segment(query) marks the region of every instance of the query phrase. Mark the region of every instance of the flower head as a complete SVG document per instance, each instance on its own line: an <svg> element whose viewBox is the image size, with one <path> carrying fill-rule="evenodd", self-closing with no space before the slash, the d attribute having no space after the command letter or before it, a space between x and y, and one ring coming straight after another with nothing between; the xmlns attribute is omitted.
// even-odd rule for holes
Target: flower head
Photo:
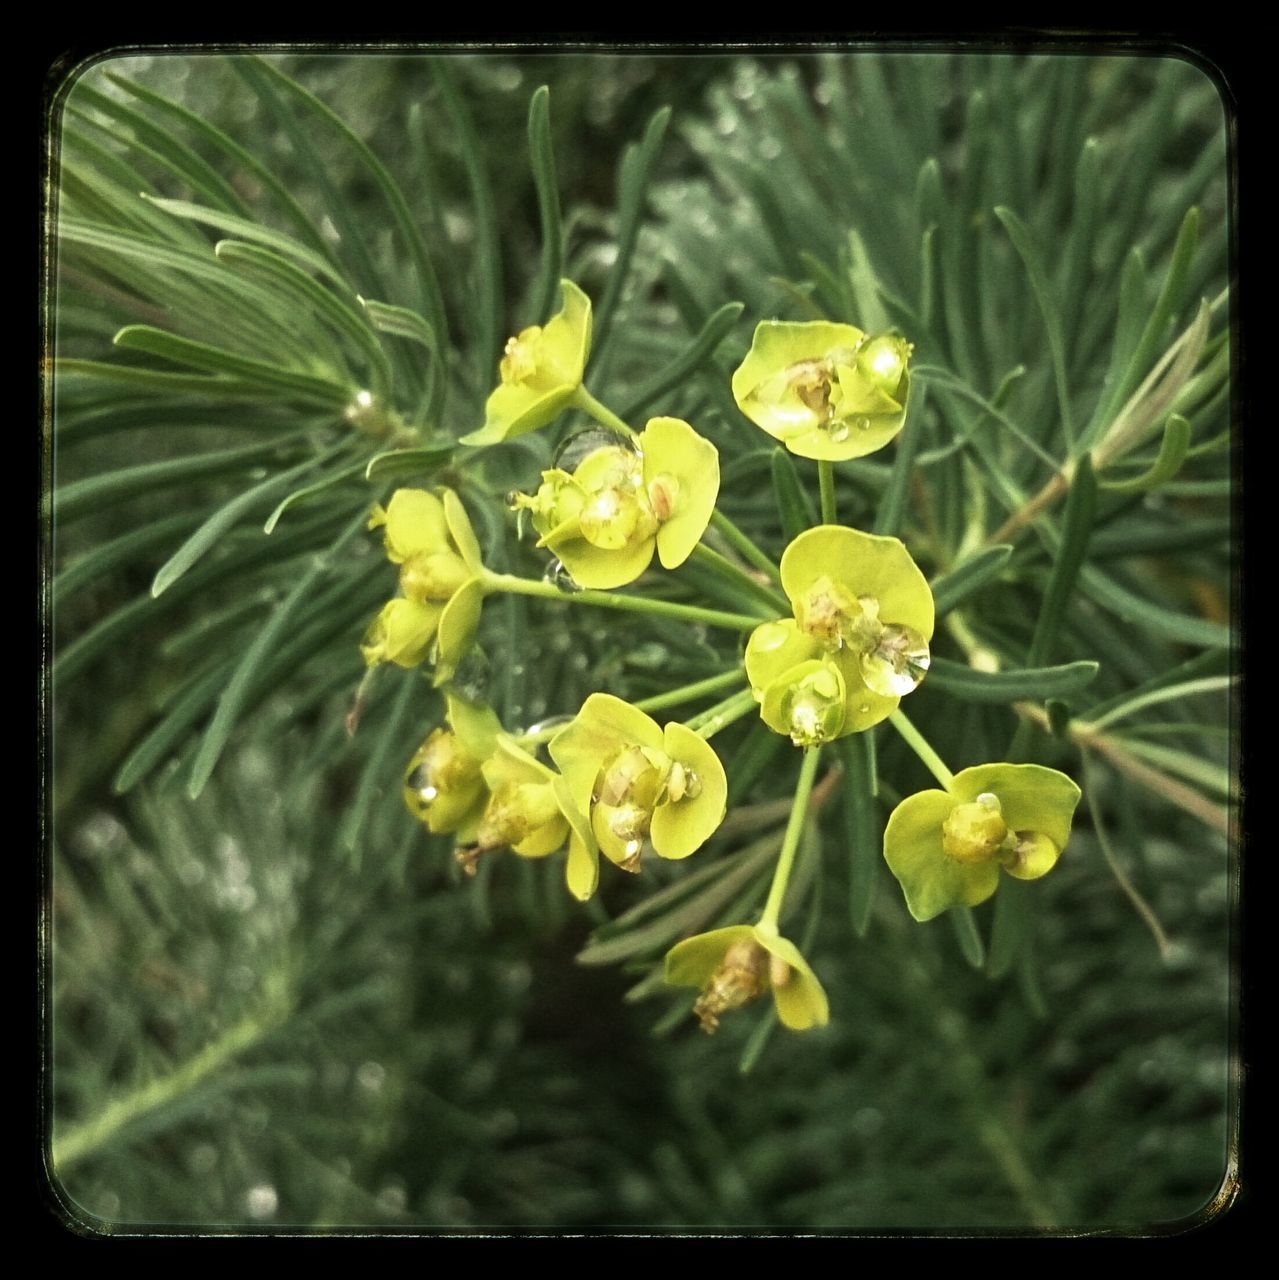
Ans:
<svg viewBox="0 0 1279 1280"><path fill-rule="evenodd" d="M499 367L500 383L487 399L485 425L462 438L463 444L490 445L530 432L551 423L567 405L581 383L591 339L591 303L576 284L566 279L561 281L563 308L543 326L533 326L508 339Z"/></svg>
<svg viewBox="0 0 1279 1280"><path fill-rule="evenodd" d="M517 496L515 504L532 510L534 526L542 536L538 545L551 549L580 586L605 590L632 582L644 572L656 552L664 568L677 568L693 551L709 523L719 491L718 451L686 422L673 418L652 418L633 444L621 436L590 451L570 473L560 469L547 471L535 496Z"/></svg>
<svg viewBox="0 0 1279 1280"><path fill-rule="evenodd" d="M361 649L369 666L386 660L408 668L421 663L436 640L435 683L447 680L474 638L483 599L481 577L484 571L478 543L462 503L454 492L444 489L442 498L421 489L397 489L386 508L375 507L368 526L383 529L387 559L400 566L399 585L403 594L383 607L369 628Z"/></svg>
<svg viewBox="0 0 1279 1280"><path fill-rule="evenodd" d="M457 852L459 860L467 871L473 873L479 855L508 848L523 857L536 858L546 856L563 846L568 835L569 825L554 784L556 775L505 733L498 733L495 738L493 751L480 767L488 797L471 840Z"/></svg>
<svg viewBox="0 0 1279 1280"><path fill-rule="evenodd" d="M893 334L870 336L854 326L823 321L801 322L764 321L757 326L750 351L731 379L734 397L743 413L797 456L836 462L866 455L885 446L902 428L910 385L908 362L913 346Z"/></svg>
<svg viewBox="0 0 1279 1280"><path fill-rule="evenodd" d="M891 814L884 833L884 857L903 889L909 911L916 920L926 921L956 905L978 905L996 892L1001 868L1018 879L1033 880L1045 875L1055 865L1069 837L1073 814L1081 794L1074 781L1059 772L1039 765L997 763L968 768L955 775L948 791L928 790L906 797Z"/></svg>
<svg viewBox="0 0 1279 1280"><path fill-rule="evenodd" d="M792 605L794 618L761 624L750 636L744 662L766 724L803 746L813 746L869 727L888 717L904 695L916 688L929 667L934 615L932 596L926 580L900 541L837 526L819 526L800 535L788 546L781 560L781 583Z"/></svg>
<svg viewBox="0 0 1279 1280"><path fill-rule="evenodd" d="M701 987L701 994L693 1007L704 1031L715 1032L722 1014L745 1004L771 989L780 1021L794 1031L824 1025L829 1021L828 999L818 979L793 943L764 925L737 925L698 935L679 943L666 954L665 979L669 985Z"/></svg>
<svg viewBox="0 0 1279 1280"><path fill-rule="evenodd" d="M562 774L560 784L565 811L573 828L570 840L568 875L570 890L581 899L589 898L597 885L599 851L624 870L639 871L642 852L648 848L665 859L683 859L699 849L723 820L728 784L718 756L705 740L682 724L669 722L663 730L649 716L611 694L591 694L571 724L552 740L548 750Z"/></svg>
<svg viewBox="0 0 1279 1280"><path fill-rule="evenodd" d="M409 812L436 834L457 833L463 841L472 838L490 793L483 772L484 764L497 748L500 723L491 709L448 694L447 726L434 729L412 756L405 771L402 795Z"/></svg>

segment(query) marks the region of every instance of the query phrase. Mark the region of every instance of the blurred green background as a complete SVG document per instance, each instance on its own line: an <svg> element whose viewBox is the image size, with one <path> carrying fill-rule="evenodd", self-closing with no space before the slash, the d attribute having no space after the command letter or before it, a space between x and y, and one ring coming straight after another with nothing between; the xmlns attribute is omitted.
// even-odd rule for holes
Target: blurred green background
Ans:
<svg viewBox="0 0 1279 1280"><path fill-rule="evenodd" d="M588 911L569 900L556 868L507 859L468 882L398 803L398 771L439 710L376 689L354 740L341 729L361 674L357 643L377 593L312 637L241 722L198 801L184 791L195 739L171 737L122 788L119 771L210 651L244 646L297 560L226 571L167 611L139 604L126 627L82 639L147 595L154 572L200 517L278 463L274 453L240 467L94 491L103 475L249 444L291 424L287 404L154 398L69 374L57 384L54 482L79 502L54 509L54 626L53 684L47 1084L53 1187L70 1218L97 1230L191 1227L433 1229L1148 1230L1198 1215L1228 1179L1232 1125L1231 863L1225 829L1141 787L1133 774L1047 738L1036 749L1083 784L1087 807L1060 867L1041 884L1026 961L992 979L945 921L915 925L882 865L859 933L849 920L850 828L833 805L809 841L806 951L832 999L829 1029L761 1038L759 1009L701 1036L684 1000L623 998L661 953L635 949L627 966L576 962L592 931L641 900L649 886L608 881ZM673 108L596 377L623 400L725 301L745 302L733 353L760 317L835 312L867 297L848 231L868 250L889 316L909 334L930 300L929 216L940 230L934 317L916 355L991 395L1019 362L1026 370L1004 407L1053 450L1054 368L1023 267L991 210L1008 204L1030 223L1056 286L1076 396L1105 399L1110 356L1155 302L1187 206L1200 209L1200 247L1183 283L1185 299L1216 296L1226 284L1226 134L1221 98L1201 71L1174 59L864 53L746 57L553 54L449 57L449 75L473 140L423 57L390 54L288 55L272 59L361 137L399 184L437 264L453 345L442 433L474 428L485 391L485 315L469 303L500 280L500 335L529 322L542 235L525 134L530 94L546 83L570 274L595 300L608 291L626 228L618 161L660 107ZM113 74L173 101L254 153L344 254L335 199L403 306L415 303L382 194L351 145L303 112L288 126L222 56L172 53L114 57L79 73L52 111L64 169L60 215L127 224L125 160L161 195L199 201L163 139L184 136L256 218L286 230L261 180L179 118L109 80ZM1108 510L1089 543L1091 561L1187 624L1117 614L1082 598L1067 614L1053 659L1098 658L1097 706L1196 659L1195 678L1229 666L1229 401L1224 372L1193 423L1200 442L1174 483ZM489 679L512 722L572 709L591 688L638 696L714 670L722 655L663 634L511 608L486 613ZM657 408L698 421L720 445L729 510L776 553L782 537L760 443L726 405L729 349ZM104 253L79 244L60 250L55 341L59 358L118 361L111 334L156 309ZM1216 688L1149 708L1150 740L1203 762L1177 779L1224 815L1230 792L1228 697ZM1001 752L1017 721L1008 708L957 702L926 684L911 710L955 769ZM1053 560L1030 547L971 621L978 639L1023 664ZM894 490L887 463L866 463L842 482L841 511L866 527ZM923 546L943 547L948 526L981 519L963 489L944 498L931 534L917 488L896 495ZM495 454L480 477L501 526L501 489L529 483L549 444ZM880 773L902 794L927 780L898 742L880 742ZM734 799L759 804L789 795L794 768L781 756ZM963 409L934 401L918 430L944 450ZM1009 470L1033 492L1042 476L1027 449L1004 440ZM319 516L291 544L299 557L331 534ZM385 566L370 554L350 582L369 585Z"/></svg>

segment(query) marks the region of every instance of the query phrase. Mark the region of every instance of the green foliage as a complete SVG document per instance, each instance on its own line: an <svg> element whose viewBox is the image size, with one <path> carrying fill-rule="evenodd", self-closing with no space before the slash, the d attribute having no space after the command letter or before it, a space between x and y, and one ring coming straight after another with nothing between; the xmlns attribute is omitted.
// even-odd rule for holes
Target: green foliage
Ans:
<svg viewBox="0 0 1279 1280"><path fill-rule="evenodd" d="M235 1226L1142 1229L1197 1214L1227 1178L1230 739L1230 336L1226 321L1226 135L1217 91L1195 67L1169 58L853 53L795 57L119 57L79 74L59 98L52 495L51 1159L59 1194L92 1227ZM703 852L572 902L559 863L491 858L468 880L400 805L402 769L445 708L418 672L362 666L358 644L393 580L365 518L397 486L450 486L467 505L488 570L539 588L490 599L454 687L490 701L508 729L574 713L593 691L639 703L689 683L727 775L729 816ZM930 780L903 737L873 728L827 750L805 821L784 838L798 763L790 743L716 699L741 655L741 633L688 621L681 605L773 617L780 553L833 506L842 525L901 539L929 582L938 617L931 668L908 710L954 770L1009 758L1053 767L1084 785L1068 852L1042 883L1005 879L994 899L929 926L911 920L879 853L887 815ZM537 581L550 566L506 505L585 424L583 401L546 429L478 451L456 443L483 424L504 336L548 321L564 276L596 304L586 383L625 419L677 415L719 449L721 499L701 556L636 585L656 613L577 606ZM915 344L904 427L885 453L824 467L774 446L735 403L730 384L759 321L853 324ZM762 905L782 846L791 880L779 919L830 998L830 1026L793 1037L758 1003L703 1038L660 969L672 943L742 922Z"/></svg>

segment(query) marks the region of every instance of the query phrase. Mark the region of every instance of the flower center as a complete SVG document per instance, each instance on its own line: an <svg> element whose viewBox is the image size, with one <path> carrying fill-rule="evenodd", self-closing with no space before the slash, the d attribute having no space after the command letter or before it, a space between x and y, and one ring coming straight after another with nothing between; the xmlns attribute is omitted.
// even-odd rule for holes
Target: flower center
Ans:
<svg viewBox="0 0 1279 1280"><path fill-rule="evenodd" d="M789 733L795 745L806 748L833 740L838 734L844 720L844 693L838 673L825 666L798 679L782 699L781 713L789 725Z"/></svg>
<svg viewBox="0 0 1279 1280"><path fill-rule="evenodd" d="M709 1034L717 1030L722 1013L742 1006L759 997L768 988L772 966L770 954L754 939L743 938L731 945L692 1008L703 1030ZM787 972L780 986L790 979L789 967L782 963Z"/></svg>
<svg viewBox="0 0 1279 1280"><path fill-rule="evenodd" d="M530 326L508 340L499 367L500 380L505 384L521 383L531 377L537 370L537 355L542 335L541 326Z"/></svg>
<svg viewBox="0 0 1279 1280"><path fill-rule="evenodd" d="M930 665L929 644L918 631L902 624L881 622L879 599L868 595L854 597L848 589L823 574L794 604L798 626L832 652L846 649L857 656L862 677L868 688L884 696L901 696L914 690L923 679Z"/></svg>
<svg viewBox="0 0 1279 1280"><path fill-rule="evenodd" d="M590 818L592 830L603 852L624 870L638 871L641 850L649 834L653 811L662 798L672 764L662 753L636 746L627 746L617 750L606 759L597 776L593 792Z"/></svg>
<svg viewBox="0 0 1279 1280"><path fill-rule="evenodd" d="M558 815L559 809L550 783L508 782L499 787L492 795L483 815L477 837L478 849L487 850L517 845Z"/></svg>
<svg viewBox="0 0 1279 1280"><path fill-rule="evenodd" d="M1000 801L992 793L981 793L974 802L957 805L943 824L942 833L943 849L948 856L967 865L979 864L998 857L1010 834L1002 815Z"/></svg>
<svg viewBox="0 0 1279 1280"><path fill-rule="evenodd" d="M634 451L618 447L610 447L589 456L579 467L573 478L586 494L579 516L581 536L591 544L605 550L621 550L650 538L655 534L659 521L644 483L642 461Z"/></svg>
<svg viewBox="0 0 1279 1280"><path fill-rule="evenodd" d="M416 556L405 561L400 571L400 584L406 596L424 603L429 601L442 602L449 600L470 575L464 562L451 551L444 550L429 554Z"/></svg>

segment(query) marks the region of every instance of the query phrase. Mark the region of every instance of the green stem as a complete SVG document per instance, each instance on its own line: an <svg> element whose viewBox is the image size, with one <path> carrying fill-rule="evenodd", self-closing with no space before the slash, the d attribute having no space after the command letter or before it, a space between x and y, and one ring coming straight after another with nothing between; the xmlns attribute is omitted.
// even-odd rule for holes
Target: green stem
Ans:
<svg viewBox="0 0 1279 1280"><path fill-rule="evenodd" d="M721 611L667 601L620 595L611 592L588 590L565 592L553 584L506 574L486 573L483 580L486 593L506 592L627 612L643 613L740 631L755 629L761 622L759 617Z"/></svg>
<svg viewBox="0 0 1279 1280"><path fill-rule="evenodd" d="M730 545L746 560L775 582L780 582L780 573L778 567L756 543L724 514L717 508L712 512L711 524Z"/></svg>
<svg viewBox="0 0 1279 1280"><path fill-rule="evenodd" d="M835 487L834 464L828 460L818 460L818 470L822 523L834 525L838 523Z"/></svg>
<svg viewBox="0 0 1279 1280"><path fill-rule="evenodd" d="M754 693L751 689L745 689L716 704L685 722L685 726L699 733L704 739L708 739L758 706Z"/></svg>
<svg viewBox="0 0 1279 1280"><path fill-rule="evenodd" d="M779 613L784 616L789 615L791 611L789 603L785 597L756 581L744 570L705 544L700 542L693 550L692 556L723 580L746 591L754 599L769 608L768 620L775 618Z"/></svg>
<svg viewBox="0 0 1279 1280"><path fill-rule="evenodd" d="M573 395L570 403L588 414L606 428L632 439L637 438L637 433L612 411L595 398L584 385L579 384Z"/></svg>
<svg viewBox="0 0 1279 1280"><path fill-rule="evenodd" d="M127 1125L189 1093L206 1077L215 1072L256 1043L279 1024L287 1012L287 1006L273 1001L263 1013L248 1016L230 1028L185 1063L169 1073L147 1082L126 1095L108 1102L96 1115L62 1132L53 1144L52 1158L54 1169L63 1171L74 1162L97 1151Z"/></svg>
<svg viewBox="0 0 1279 1280"><path fill-rule="evenodd" d="M820 747L805 750L790 815L768 898L758 925L763 928L776 930L785 893L807 814L809 801L820 755Z"/></svg>
<svg viewBox="0 0 1279 1280"><path fill-rule="evenodd" d="M741 683L744 676L743 670L739 667L727 672L679 687L673 690L638 701L632 704L638 709L648 713L701 698L705 694L715 693Z"/></svg>
<svg viewBox="0 0 1279 1280"><path fill-rule="evenodd" d="M948 790L953 782L953 776L937 754L899 708L890 714L889 721L942 786Z"/></svg>

